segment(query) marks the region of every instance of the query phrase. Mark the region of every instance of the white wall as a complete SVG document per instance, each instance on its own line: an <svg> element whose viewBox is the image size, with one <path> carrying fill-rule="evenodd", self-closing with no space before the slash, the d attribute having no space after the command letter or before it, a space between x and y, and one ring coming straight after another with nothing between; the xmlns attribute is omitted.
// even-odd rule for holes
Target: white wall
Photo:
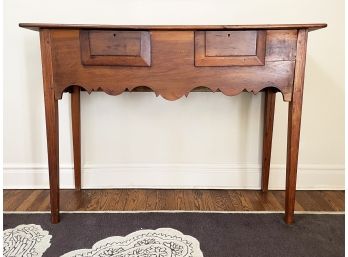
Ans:
<svg viewBox="0 0 348 257"><path fill-rule="evenodd" d="M310 33L305 86L299 165L298 189L343 189L344 183L344 0L338 0L270 0L266 1L192 0L134 0L120 1L62 0L58 1L36 0L5 0L4 60L4 184L5 188L48 188L48 181L42 81L38 33L18 28L18 22L86 23L105 24L234 24L327 22L328 28ZM126 93L115 98L102 93L87 94L82 93L82 139L83 187L149 187L260 188L260 176L263 96L244 94L234 97L227 97L218 93L192 93L187 97L171 103L150 93ZM284 189L285 175L287 104L277 95L270 188ZM67 188L73 185L71 132L70 97L67 93L60 102L60 144L61 186Z"/></svg>

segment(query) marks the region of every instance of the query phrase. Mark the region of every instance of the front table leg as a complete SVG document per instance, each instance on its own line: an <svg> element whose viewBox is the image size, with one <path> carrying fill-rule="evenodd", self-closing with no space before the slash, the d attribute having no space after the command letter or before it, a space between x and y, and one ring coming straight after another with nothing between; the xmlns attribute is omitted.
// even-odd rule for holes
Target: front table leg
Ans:
<svg viewBox="0 0 348 257"><path fill-rule="evenodd" d="M298 157L299 148L300 130L301 121L302 103L303 93L304 77L306 56L307 30L303 29L298 31L297 52L294 83L292 100L289 104L288 119L288 132L287 155L286 178L285 208L285 222L290 225L294 220L294 211L296 188Z"/></svg>
<svg viewBox="0 0 348 257"><path fill-rule="evenodd" d="M49 173L50 193L51 215L51 223L59 223L59 141L58 118L58 101L54 97L53 91L49 89L45 89L44 95L45 101L46 124L47 142L48 157Z"/></svg>
<svg viewBox="0 0 348 257"><path fill-rule="evenodd" d="M52 81L52 58L51 53L50 30L40 30L40 40L42 52L41 51L42 59L44 95L46 123L47 143L48 158L49 174L50 194L51 216L51 223L59 223L59 140L58 117L58 103L54 93Z"/></svg>

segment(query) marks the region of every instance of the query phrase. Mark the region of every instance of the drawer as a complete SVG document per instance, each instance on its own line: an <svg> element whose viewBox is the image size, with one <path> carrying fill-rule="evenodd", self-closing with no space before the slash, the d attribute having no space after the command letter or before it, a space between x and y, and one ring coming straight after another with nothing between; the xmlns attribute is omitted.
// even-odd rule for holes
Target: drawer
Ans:
<svg viewBox="0 0 348 257"><path fill-rule="evenodd" d="M266 31L262 30L249 30L245 31L195 31L195 66L250 66L265 65L266 40Z"/></svg>
<svg viewBox="0 0 348 257"><path fill-rule="evenodd" d="M80 30L81 61L83 65L95 65L118 66L151 66L151 44L150 33L147 31L123 31L101 30Z"/></svg>

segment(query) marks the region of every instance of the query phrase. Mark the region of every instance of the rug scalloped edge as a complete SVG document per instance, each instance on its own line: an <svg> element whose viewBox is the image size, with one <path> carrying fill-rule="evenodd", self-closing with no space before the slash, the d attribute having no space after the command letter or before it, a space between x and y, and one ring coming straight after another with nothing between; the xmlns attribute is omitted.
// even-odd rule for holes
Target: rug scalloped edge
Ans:
<svg viewBox="0 0 348 257"><path fill-rule="evenodd" d="M185 255L185 256L190 257L204 257L200 247L199 241L195 238L189 235L184 234L178 230L171 228L159 228L155 230L149 229L141 229L126 235L127 236L113 236L102 239L98 241L89 249L82 249L74 250L63 255L60 257L78 257L87 256L85 257L94 256L92 251L96 251L99 248L107 245L111 245L113 243L121 243L128 242L135 238L138 239L142 236L148 236L152 234L175 237L177 239L185 239L180 241L185 241L188 245L192 246L193 250L189 256Z"/></svg>

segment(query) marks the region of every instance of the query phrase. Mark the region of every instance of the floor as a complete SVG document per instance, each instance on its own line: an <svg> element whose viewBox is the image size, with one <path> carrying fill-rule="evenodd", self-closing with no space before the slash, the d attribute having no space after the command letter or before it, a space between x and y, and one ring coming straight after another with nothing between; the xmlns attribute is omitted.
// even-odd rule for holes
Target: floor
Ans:
<svg viewBox="0 0 348 257"><path fill-rule="evenodd" d="M284 210L284 191L270 191L266 193L254 190L166 190L144 189L112 189L108 190L83 190L79 191L71 190L61 190L61 201L60 206L61 210L69 211L74 210L82 211L113 210L117 211L148 210L188 210L211 211L280 211ZM344 191L298 191L296 197L295 211L344 211ZM4 211L49 211L49 190L4 190Z"/></svg>

